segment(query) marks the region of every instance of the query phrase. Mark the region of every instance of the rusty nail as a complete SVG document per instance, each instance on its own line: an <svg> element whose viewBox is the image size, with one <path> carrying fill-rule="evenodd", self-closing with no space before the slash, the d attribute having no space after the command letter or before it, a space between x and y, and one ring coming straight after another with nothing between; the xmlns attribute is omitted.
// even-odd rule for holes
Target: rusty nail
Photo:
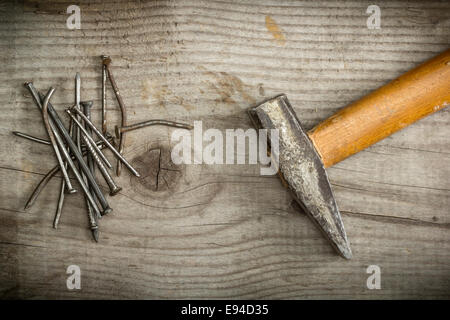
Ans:
<svg viewBox="0 0 450 320"><path fill-rule="evenodd" d="M112 168L112 166L108 159L106 157L95 144L94 140L91 137L83 126L79 120L77 120L76 116L70 112L70 109L65 110L69 115L76 125L77 127L83 134L90 143L103 162L110 168ZM82 114L81 110L73 106L72 110L77 110L78 115ZM83 115L85 118L84 114ZM88 148L87 144L86 145Z"/></svg>
<svg viewBox="0 0 450 320"><path fill-rule="evenodd" d="M98 226L95 217L99 216L98 215L98 211L94 215L94 211L86 195L85 196L85 200L87 208L87 213L89 225L94 239L97 243L99 237ZM80 109L80 105L81 101L80 94L81 87L80 83L80 76L78 72L76 75L76 100L75 107ZM79 126L75 126L76 130L76 141L78 150L81 154L81 134ZM92 189L90 185L84 172L81 171L81 175L84 182L88 187L90 192L92 193ZM82 137L84 141L88 151L89 151L93 148L83 135ZM71 119L72 125L75 119ZM91 193L92 198L94 198ZM95 179L94 175L92 175L94 178Z"/></svg>
<svg viewBox="0 0 450 320"><path fill-rule="evenodd" d="M127 125L127 121L126 108L115 80L113 75L110 69L111 58L108 56L103 59L103 64L105 68L112 87L115 95L118 102L121 113L121 126L124 127ZM125 134L121 134L119 138L118 152L123 155L124 150L125 138ZM121 163L118 159L117 164L116 175L120 177L121 169Z"/></svg>
<svg viewBox="0 0 450 320"><path fill-rule="evenodd" d="M105 144L120 161L137 177L140 177L140 175L128 162L111 144L101 133L86 116L77 109L76 108L72 108L71 110L66 111L70 114L72 110L77 113L78 113L85 122L94 132Z"/></svg>
<svg viewBox="0 0 450 320"><path fill-rule="evenodd" d="M65 181L66 180L62 179L61 184L57 207L53 224L53 228L57 229L62 211L63 206L65 197L64 190L65 192ZM69 134L71 134L73 130L73 122L71 121L69 125ZM67 161L64 161L64 166L67 171L68 165ZM66 148L67 152L68 151L70 149Z"/></svg>
<svg viewBox="0 0 450 320"><path fill-rule="evenodd" d="M26 209L30 208L34 203L43 189L51 179L60 169L59 165L56 165L56 166L46 173L44 177L41 180L33 191L26 203L25 208ZM97 144L101 149L105 148L105 147L102 141L98 141ZM83 156L87 154L86 150L84 153L83 151ZM72 156L72 160L76 159L74 158L76 157Z"/></svg>
<svg viewBox="0 0 450 320"><path fill-rule="evenodd" d="M74 155L76 160L87 177L90 185L92 185L93 189L96 194L101 205L104 211L112 211L94 178L90 172L81 154L78 150L77 147L64 126L60 118L55 110L49 102L48 107L49 113L58 128L61 132L67 142L70 149ZM89 190L83 180L80 174L69 155L65 149L61 139L61 147L64 155L69 163L70 167L74 173L78 181L82 187L84 192L88 196L90 201L94 208L99 209L90 194ZM36 92L33 86L31 94L38 99L42 95Z"/></svg>
<svg viewBox="0 0 450 320"><path fill-rule="evenodd" d="M102 60L102 131L103 135L105 135L107 131L107 115L106 96L106 79L107 75L106 66L105 62L110 61L110 60L109 56L103 55L101 56Z"/></svg>
<svg viewBox="0 0 450 320"><path fill-rule="evenodd" d="M51 97L55 90L53 87L51 87L45 97L43 102L42 109L42 113L43 121L49 137L57 159L62 173L64 178L67 189L69 193L75 193L76 191L72 185L66 169L59 149L55 137L55 130L54 125L50 124L48 113L48 109L49 101Z"/></svg>
<svg viewBox="0 0 450 320"><path fill-rule="evenodd" d="M179 128L187 129L189 130L193 128L193 126L186 124L172 121L156 119L154 120L150 120L138 123L132 125L128 125L124 127L121 127L115 126L115 133L117 138L118 138L125 132L127 132L141 128L154 125L161 125Z"/></svg>
<svg viewBox="0 0 450 320"><path fill-rule="evenodd" d="M94 101L85 101L80 103L83 107L83 111L88 119L90 120L91 118L91 110L93 102ZM95 177L95 167L93 159L92 154L88 152L87 157L87 164L92 175ZM85 127L90 136L92 137L92 131L86 124ZM90 188L91 192L94 196L94 199L96 199L95 193L93 193L92 188L91 186ZM98 214L96 218L101 218L101 214Z"/></svg>
<svg viewBox="0 0 450 320"><path fill-rule="evenodd" d="M110 195L113 196L122 190L122 188L117 186L115 182L98 156L95 150L92 146L89 140L87 139L85 134L82 135L84 136L82 136L89 151L99 168L102 175L107 183L110 190Z"/></svg>
<svg viewBox="0 0 450 320"><path fill-rule="evenodd" d="M15 131L11 132L15 135L26 139L32 141L42 144L49 145L51 145L51 142L47 140L35 137L21 132Z"/></svg>

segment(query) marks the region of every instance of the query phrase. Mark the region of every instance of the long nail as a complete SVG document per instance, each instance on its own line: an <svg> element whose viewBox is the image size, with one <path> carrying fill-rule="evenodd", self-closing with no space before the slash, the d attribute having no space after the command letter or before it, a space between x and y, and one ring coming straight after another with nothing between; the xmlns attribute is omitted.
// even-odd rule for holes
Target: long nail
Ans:
<svg viewBox="0 0 450 320"><path fill-rule="evenodd" d="M76 178L81 186L83 191L93 206L97 211L99 210L90 193L87 186L84 182L79 172L71 158L69 154L65 148L62 139L56 131L54 133L56 138L65 158L69 165ZM80 163L83 161L82 157L77 157L78 151L75 146L74 143L66 131L67 135L65 137L67 142L69 146L73 145L73 149L71 146L72 153L75 155L76 160Z"/></svg>
<svg viewBox="0 0 450 320"><path fill-rule="evenodd" d="M61 138L58 133L55 132L55 136L60 143L64 156L75 176L81 186L84 193L91 203L94 208L94 210L99 211L98 207L91 195L88 188L87 184L85 184L80 172L75 165L70 156L68 152L65 148ZM65 137L68 144L72 152L75 156L76 162L77 160L82 168L84 162L82 156L78 152L74 143L67 131Z"/></svg>
<svg viewBox="0 0 450 320"><path fill-rule="evenodd" d="M91 119L91 110L93 102L94 101L85 101L80 103L83 108L83 111L86 116L90 121ZM95 167L93 158L91 153L89 152L88 151L87 158L87 164L92 175L95 177ZM86 124L85 127L90 137L92 137L92 131ZM91 192L93 195L95 200L96 197L92 190L92 187L90 187ZM96 216L97 219L102 218L100 214Z"/></svg>
<svg viewBox="0 0 450 320"><path fill-rule="evenodd" d="M122 188L117 186L115 182L100 159L97 154L95 150L92 146L89 141L86 137L87 136L83 135L83 139L84 139L89 151L99 168L101 173L103 176L110 190L110 195L113 196L115 195L122 190Z"/></svg>
<svg viewBox="0 0 450 320"><path fill-rule="evenodd" d="M99 228L97 222L97 217L101 216L99 210L95 210L92 206L88 198L85 195L85 199L87 210L87 214L89 226L90 229L93 237L96 242L100 241L99 240ZM92 188L88 183L87 177L83 175L83 178L85 182L88 186L89 191L91 195L94 200L97 199L96 195ZM89 153L88 151L88 155L89 157Z"/></svg>
<svg viewBox="0 0 450 320"><path fill-rule="evenodd" d="M92 143L90 144L95 144L94 140L91 137L86 130L73 114L71 113L69 109L66 110L66 111L75 123L77 126L77 128L81 130L86 138ZM94 148L97 153L104 162L109 168L112 168L112 166L104 154L95 146ZM80 110L76 108L73 108L73 110L77 110L78 114L82 114Z"/></svg>
<svg viewBox="0 0 450 320"><path fill-rule="evenodd" d="M81 78L79 73L77 71L75 78L75 105L79 110L80 108L81 94ZM80 152L81 144L81 136L79 128L75 125L75 141L77 146ZM83 178L83 173L81 173L81 174Z"/></svg>
<svg viewBox="0 0 450 320"><path fill-rule="evenodd" d="M63 176L64 177L66 186L69 193L74 193L77 191L73 187L70 180L58 147L57 143L55 139L55 134L56 128L52 127L49 120L48 113L48 107L49 101L55 89L51 87L48 92L44 99L42 107L42 113L43 121L49 137L57 159Z"/></svg>
<svg viewBox="0 0 450 320"><path fill-rule="evenodd" d="M42 144L49 145L51 145L51 142L47 140L35 137L21 132L15 131L12 132L12 133L17 136Z"/></svg>
<svg viewBox="0 0 450 320"><path fill-rule="evenodd" d="M95 133L106 145L112 152L135 176L140 177L140 175L128 162L109 142L93 124L89 119L87 119L85 115L75 108L71 108L74 112L78 113L88 126L92 128L92 129Z"/></svg>
<svg viewBox="0 0 450 320"><path fill-rule="evenodd" d="M97 223L96 218L97 217L99 212L94 212L94 210L91 205L89 200L85 195L85 199L87 208L87 213L89 225L90 228L94 239L97 243L98 241L98 236L99 236ZM87 186L88 185L88 181L85 175L83 174L82 173L82 177ZM88 149L90 145L91 144L88 144ZM92 191L91 190L88 186L90 192Z"/></svg>
<svg viewBox="0 0 450 320"><path fill-rule="evenodd" d="M99 214L94 214L94 210L90 204L89 200L85 195L85 201L86 203L89 226L91 230L94 240L98 243L98 227L97 223L96 218ZM80 128L77 126L74 127L77 129L77 142L76 140L78 150L81 154L81 140L81 135L89 152L93 148L85 138L83 134L83 137L80 132ZM76 75L76 94L77 98L75 107L80 109L80 77L78 73ZM88 187L90 192L92 192L86 176L82 171L81 175L84 182ZM75 119L71 119L71 123L73 123Z"/></svg>
<svg viewBox="0 0 450 320"><path fill-rule="evenodd" d="M35 202L40 193L44 188L50 180L60 169L59 165L57 165L48 172L42 179L37 186L33 191L31 195L27 201L24 208L25 210L31 207Z"/></svg>
<svg viewBox="0 0 450 320"><path fill-rule="evenodd" d="M127 121L126 108L115 80L113 75L110 69L110 65L111 61L110 57L106 57L108 58L103 59L103 64L105 67L112 87L119 105L121 113L121 126L123 127L127 126ZM125 139L125 134L121 134L119 140L118 152L122 155L124 151ZM121 164L118 160L117 163L116 175L120 177L121 171Z"/></svg>
<svg viewBox="0 0 450 320"><path fill-rule="evenodd" d="M99 211L99 209L97 205L92 197L90 193L87 185L84 181L80 173L80 172L75 165L66 149L63 149L63 155L65 156L66 160L68 163L76 178L81 186L84 193L91 203L94 210ZM76 162L77 160L79 164L82 169L83 167L82 163L84 163L82 157L78 152L72 139L68 135L65 137L72 152L75 156ZM59 136L56 133L55 136ZM60 140L62 141L61 137Z"/></svg>
<svg viewBox="0 0 450 320"><path fill-rule="evenodd" d="M90 228L94 239L97 243L98 241L99 236L98 229L98 225L96 219L99 213L99 211L95 211L92 207L88 198L86 197L85 196L85 200L87 208L87 213L89 225ZM84 176L82 176L86 184L88 184L87 178ZM94 199L93 193L92 192L91 195ZM89 191L91 192L91 190L89 187Z"/></svg>
<svg viewBox="0 0 450 320"><path fill-rule="evenodd" d="M106 96L106 79L107 75L106 66L104 62L106 62L109 57L105 55L102 55L102 106L102 131L103 135L105 135L107 131L107 115Z"/></svg>
<svg viewBox="0 0 450 320"><path fill-rule="evenodd" d="M100 170L100 171L104 178L110 190L110 195L113 196L122 190L122 188L117 186L115 182L102 162L97 153L95 149L91 143L93 140L87 129L81 126L81 124L76 121L74 116L70 112L68 109L67 111L72 120L76 122L80 127L80 128L83 133L82 137L89 151L89 155L94 159ZM89 105L84 104L83 109L89 109ZM89 119L86 114L85 112L86 119Z"/></svg>
<svg viewBox="0 0 450 320"><path fill-rule="evenodd" d="M56 230L57 229L62 212L65 196L65 192L64 194L65 188L65 181L66 180L62 179L61 184L60 191L58 199L57 207L54 219L53 226ZM72 134L73 128L73 122L71 121L69 125L69 134ZM64 166L67 171L68 165L67 161L64 161ZM68 146L65 150L69 151Z"/></svg>
<svg viewBox="0 0 450 320"><path fill-rule="evenodd" d="M193 128L191 125L172 121L156 119L154 120L150 120L138 123L132 125L128 125L124 127L121 127L115 126L115 129L116 137L119 138L121 134L144 127L156 125L161 125L179 128L187 129L189 130Z"/></svg>
<svg viewBox="0 0 450 320"><path fill-rule="evenodd" d="M46 173L46 174L41 180L33 191L26 203L25 208L26 209L30 208L35 202L41 192L51 179L60 169L59 165L56 165L56 166ZM97 143L101 148L105 148L102 141L97 142ZM86 150L84 153L83 151L83 156L87 154ZM73 161L76 158L72 157Z"/></svg>
<svg viewBox="0 0 450 320"><path fill-rule="evenodd" d="M32 141L49 146L53 145L52 144L49 140L42 139L31 135L32 134L29 134L17 131L12 131L12 133L16 136ZM99 140L94 143L99 147L103 144L103 141ZM83 143L81 146L81 150L84 152L86 151L86 147ZM107 134L106 137L107 139L112 141L113 137L109 134Z"/></svg>
<svg viewBox="0 0 450 320"><path fill-rule="evenodd" d="M94 178L90 172L84 160L63 124L57 113L51 104L49 102L48 106L48 110L50 115L61 132L68 144L78 163L80 163L82 170L88 178L89 184L93 185L93 189L97 196L102 207L104 211L110 211L112 210L109 206ZM98 209L98 208L91 196L88 189L84 183L78 171L74 165L72 160L64 148L62 148L72 170L77 178L78 181L83 188L83 191L88 195L93 206ZM35 100L40 98L41 94L37 92L31 82L28 85L36 103L40 104L40 100ZM54 137L57 137L56 133ZM62 146L63 144L61 140Z"/></svg>
<svg viewBox="0 0 450 320"><path fill-rule="evenodd" d="M51 142L48 140L36 137L22 132L14 131L12 133L17 136L37 143L51 146ZM99 146L104 143L101 141L96 141L96 145ZM85 151L86 147L83 143L81 146L83 152ZM107 138L111 140L114 138L110 135L108 135Z"/></svg>

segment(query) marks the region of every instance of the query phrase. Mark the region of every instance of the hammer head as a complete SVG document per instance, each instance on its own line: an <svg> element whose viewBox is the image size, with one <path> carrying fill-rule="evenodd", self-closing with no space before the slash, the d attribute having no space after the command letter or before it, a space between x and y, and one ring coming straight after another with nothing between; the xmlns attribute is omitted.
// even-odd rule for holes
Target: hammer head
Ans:
<svg viewBox="0 0 450 320"><path fill-rule="evenodd" d="M281 94L264 102L253 108L249 109L249 115L257 129L279 129L279 154L271 160L278 159L279 173L286 182L296 201L320 228L336 250L345 258L350 259L352 254L347 238L341 216L334 197L328 177L321 159L311 141L301 126L286 96ZM277 151L272 149L272 153Z"/></svg>

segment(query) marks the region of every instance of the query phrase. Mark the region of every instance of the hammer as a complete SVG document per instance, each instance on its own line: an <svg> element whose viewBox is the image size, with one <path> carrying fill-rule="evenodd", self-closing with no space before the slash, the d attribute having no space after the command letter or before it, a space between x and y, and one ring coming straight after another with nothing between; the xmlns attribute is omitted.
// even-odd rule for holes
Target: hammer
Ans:
<svg viewBox="0 0 450 320"><path fill-rule="evenodd" d="M450 105L450 48L442 53L357 101L340 110L332 116L307 132L303 128L285 94L267 100L247 111L256 129L278 129L278 148L272 148L271 157L277 166L279 174L292 193L295 200L316 224L340 255L348 260L353 256L341 216L334 197L327 173L325 169L362 150L420 119ZM271 139L271 130L268 130L268 144Z"/></svg>

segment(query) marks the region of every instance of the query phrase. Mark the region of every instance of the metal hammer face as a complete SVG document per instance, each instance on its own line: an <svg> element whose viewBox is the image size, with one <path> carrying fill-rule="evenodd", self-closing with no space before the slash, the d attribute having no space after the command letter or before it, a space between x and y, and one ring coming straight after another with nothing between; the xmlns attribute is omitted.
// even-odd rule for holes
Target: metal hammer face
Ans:
<svg viewBox="0 0 450 320"><path fill-rule="evenodd" d="M324 233L335 249L345 258L350 259L352 254L338 207L336 203L326 171L320 157L308 136L301 126L286 96L279 95L249 110L249 114L254 124L258 128L279 130L279 153L277 157L271 157L278 159L279 172L286 182L296 201L312 219Z"/></svg>

